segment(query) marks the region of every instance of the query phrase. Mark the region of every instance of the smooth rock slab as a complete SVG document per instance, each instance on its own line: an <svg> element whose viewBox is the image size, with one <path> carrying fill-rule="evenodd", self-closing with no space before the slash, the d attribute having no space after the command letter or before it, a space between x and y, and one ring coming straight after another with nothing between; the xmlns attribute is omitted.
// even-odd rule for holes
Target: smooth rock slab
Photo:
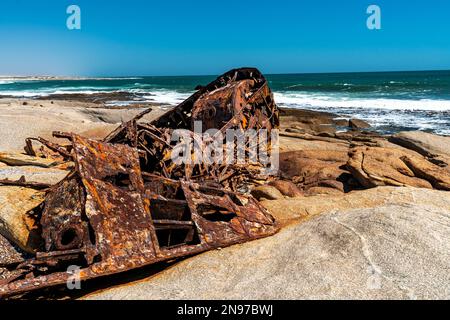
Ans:
<svg viewBox="0 0 450 320"><path fill-rule="evenodd" d="M24 154L16 153L0 152L0 161L8 165L13 166L35 166L48 168L57 164L54 160L36 157L30 156Z"/></svg>
<svg viewBox="0 0 450 320"><path fill-rule="evenodd" d="M450 137L446 136L441 136L429 133L418 131L412 131L408 132L401 132L394 135L389 139L392 142L400 145L406 148L411 149L425 156L432 157L438 155L442 155L450 157Z"/></svg>
<svg viewBox="0 0 450 320"><path fill-rule="evenodd" d="M44 199L44 192L42 192L27 188L12 186L0 186L0 234L14 243L27 252L33 252L40 246L40 239L36 231L36 222L33 217L30 216L26 213L37 207Z"/></svg>
<svg viewBox="0 0 450 320"><path fill-rule="evenodd" d="M7 179L13 181L17 181L24 175L26 182L32 182L43 183L53 185L57 183L66 177L69 172L68 171L52 168L46 168L31 166L16 166L14 167L9 166L5 167L0 167L0 180Z"/></svg>
<svg viewBox="0 0 450 320"><path fill-rule="evenodd" d="M349 120L349 126L354 129L361 129L370 128L371 126L368 122L358 119L353 118Z"/></svg>
<svg viewBox="0 0 450 320"><path fill-rule="evenodd" d="M261 202L263 206L267 208L277 221L284 225L312 216L332 212L336 210L345 211L356 209L363 209L372 208L390 205L407 206L411 204L431 205L445 210L450 211L450 193L448 192L414 188L410 187L378 187L365 190L353 191L345 194L333 195L318 195L293 199L289 199L266 201Z"/></svg>
<svg viewBox="0 0 450 320"><path fill-rule="evenodd" d="M298 151L284 152L280 154L280 173L283 178L292 180L294 183L307 192L310 188L321 187L336 189L344 193L344 189L348 189L347 180L351 177L350 172L346 170L345 166L349 158L347 150L340 151L332 150L300 150Z"/></svg>
<svg viewBox="0 0 450 320"><path fill-rule="evenodd" d="M368 147L355 147L349 153L350 157L348 162L347 167L354 177L358 180L360 184L367 188L390 185L397 186L411 186L421 188L433 188L449 190L450 172L449 168L443 168L430 162L424 157L418 154L414 154L408 150L402 150L394 148ZM427 174L422 171L426 168Z"/></svg>
<svg viewBox="0 0 450 320"><path fill-rule="evenodd" d="M409 193L418 195L424 191L430 202L440 199L440 205L400 202L393 198L381 207L331 211L285 228L277 234L271 237L202 254L186 260L147 280L89 295L88 299L417 299L450 299L450 194L445 192L407 188Z"/></svg>
<svg viewBox="0 0 450 320"><path fill-rule="evenodd" d="M269 183L270 186L274 187L280 191L284 196L293 197L299 197L303 196L303 192L300 191L295 184L290 181L278 180L276 180Z"/></svg>
<svg viewBox="0 0 450 320"><path fill-rule="evenodd" d="M283 194L276 188L272 186L266 185L262 185L264 186L259 186L255 188L251 191L251 194L257 199L267 199L271 200L282 199L284 198Z"/></svg>

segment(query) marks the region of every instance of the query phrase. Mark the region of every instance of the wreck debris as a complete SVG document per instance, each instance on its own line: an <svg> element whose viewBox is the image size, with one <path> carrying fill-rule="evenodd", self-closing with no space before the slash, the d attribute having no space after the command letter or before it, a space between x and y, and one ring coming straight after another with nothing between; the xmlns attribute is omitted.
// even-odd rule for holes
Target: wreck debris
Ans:
<svg viewBox="0 0 450 320"><path fill-rule="evenodd" d="M41 213L36 219L42 231L43 251L35 254L33 258L7 267L13 276L0 281L0 296L7 296L64 283L70 278L67 267L75 265L80 267L79 277L81 281L120 272L155 263L272 235L278 230L273 217L252 196L239 192L250 182L258 183L258 179L264 179L262 163L224 164L209 163L175 164L170 159L175 146L171 138L174 130L184 129L194 142L204 147L194 127L201 120L201 132L214 128L223 133L231 128L243 131L250 129L265 129L269 132L279 126L278 110L266 80L257 69L245 68L229 71L195 93L181 104L149 123L140 120L150 109L118 127L102 141L87 139L72 133L54 132L55 137L67 139L69 144L60 145L41 138L26 139L26 153L32 156L41 155L73 161L76 167L65 179L48 189ZM31 141L38 141L43 145L37 153Z"/></svg>
<svg viewBox="0 0 450 320"><path fill-rule="evenodd" d="M40 137L36 138L27 138L26 141L26 145L24 149L27 155L36 156L36 152L33 148L32 142L33 140L39 142L49 149L55 153L59 154L65 159L71 159L70 151L65 149L65 147L49 141L43 138ZM44 154L49 154L48 152ZM46 149L42 149L40 150L44 150Z"/></svg>

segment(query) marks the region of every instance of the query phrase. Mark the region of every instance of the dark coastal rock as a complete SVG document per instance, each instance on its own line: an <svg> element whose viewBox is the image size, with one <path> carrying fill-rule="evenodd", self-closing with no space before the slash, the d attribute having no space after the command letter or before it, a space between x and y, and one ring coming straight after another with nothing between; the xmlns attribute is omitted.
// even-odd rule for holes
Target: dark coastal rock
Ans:
<svg viewBox="0 0 450 320"><path fill-rule="evenodd" d="M370 125L370 124L365 121L358 119L353 118L349 120L349 127L353 129L364 129L372 127Z"/></svg>
<svg viewBox="0 0 450 320"><path fill-rule="evenodd" d="M344 119L336 118L338 119L333 119L334 123L336 126L345 127L349 127L349 121L348 119Z"/></svg>
<svg viewBox="0 0 450 320"><path fill-rule="evenodd" d="M291 128L286 128L286 130L285 131L289 133L303 133L307 132L303 129L295 127Z"/></svg>
<svg viewBox="0 0 450 320"><path fill-rule="evenodd" d="M276 180L269 183L269 185L278 189L283 195L290 197L299 197L303 196L303 192L299 190L299 189L295 184L290 181L280 180Z"/></svg>
<svg viewBox="0 0 450 320"><path fill-rule="evenodd" d="M286 132L297 133L305 133L324 134L329 134L333 135L336 131L336 129L334 125L330 124L326 124L304 123L298 123L292 127L288 128L285 129Z"/></svg>
<svg viewBox="0 0 450 320"><path fill-rule="evenodd" d="M370 124L362 120L353 118L351 119L342 119L335 114L301 109L282 109L281 116L281 129L286 132L295 133L304 133L322 135L327 135L331 137L336 135L337 127L346 127L353 130L358 130L370 128Z"/></svg>
<svg viewBox="0 0 450 320"><path fill-rule="evenodd" d="M112 101L145 101L145 99L139 94L127 91L116 91L112 92L98 92L90 94L76 93L53 94L43 97L39 97L35 99L40 100L54 100L58 101L63 100L77 101L81 102L101 104Z"/></svg>
<svg viewBox="0 0 450 320"><path fill-rule="evenodd" d="M336 133L336 125L334 119L337 115L330 113L312 111L308 110L298 109L282 109L281 115L281 128L288 132L301 133Z"/></svg>

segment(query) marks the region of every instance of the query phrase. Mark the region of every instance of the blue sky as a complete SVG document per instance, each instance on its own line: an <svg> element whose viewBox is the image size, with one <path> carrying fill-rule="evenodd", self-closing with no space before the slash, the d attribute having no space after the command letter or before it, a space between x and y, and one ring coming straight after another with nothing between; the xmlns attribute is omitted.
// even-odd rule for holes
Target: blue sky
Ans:
<svg viewBox="0 0 450 320"><path fill-rule="evenodd" d="M0 0L0 75L26 75L33 74L97 76L217 74L237 66L256 66L266 73L287 73L401 70L450 69L450 1L446 0L340 0L280 0L276 1L256 0L197 1L105 0ZM371 3L381 6L382 30L368 30L366 26L366 9ZM76 3L81 9L81 30L68 30L66 26L66 7Z"/></svg>

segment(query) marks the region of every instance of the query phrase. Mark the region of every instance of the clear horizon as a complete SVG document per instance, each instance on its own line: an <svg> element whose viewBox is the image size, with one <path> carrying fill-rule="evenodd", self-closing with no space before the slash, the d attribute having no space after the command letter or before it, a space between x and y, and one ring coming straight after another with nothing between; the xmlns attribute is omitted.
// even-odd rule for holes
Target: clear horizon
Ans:
<svg viewBox="0 0 450 320"><path fill-rule="evenodd" d="M86 78L90 79L101 78L107 79L108 78L123 78L146 77L196 77L217 76L223 73L223 72L216 74L189 74L167 75L125 75L121 76L103 75L86 76L66 75L47 75L43 74L39 75L4 75L0 74L0 78L8 78L6 77L15 78L13 77L22 78L37 78L41 77L58 78ZM265 73L269 76L274 75L306 75L310 74L313 75L318 74L316 75L324 74L322 75L333 74L353 74L376 73L404 73L427 72L450 72L450 68L448 69L438 69L416 70L391 70L369 71L358 71L316 72L301 72L279 73Z"/></svg>
<svg viewBox="0 0 450 320"><path fill-rule="evenodd" d="M231 0L225 4L201 0L195 3L176 1L167 3L139 0L120 1L54 0L30 1L19 0L0 2L0 38L3 47L0 53L0 74L13 76L120 77L132 75L140 76L215 75L239 66L255 66L265 74L342 73L357 72L390 72L450 70L450 21L447 16L450 11L450 3L444 0L426 1L351 0L338 2L329 0L281 1L275 3L264 0L239 1ZM373 3L381 8L381 30L369 30L366 23L370 15L366 11ZM68 30L67 23L69 6L74 4L80 8L80 30Z"/></svg>

